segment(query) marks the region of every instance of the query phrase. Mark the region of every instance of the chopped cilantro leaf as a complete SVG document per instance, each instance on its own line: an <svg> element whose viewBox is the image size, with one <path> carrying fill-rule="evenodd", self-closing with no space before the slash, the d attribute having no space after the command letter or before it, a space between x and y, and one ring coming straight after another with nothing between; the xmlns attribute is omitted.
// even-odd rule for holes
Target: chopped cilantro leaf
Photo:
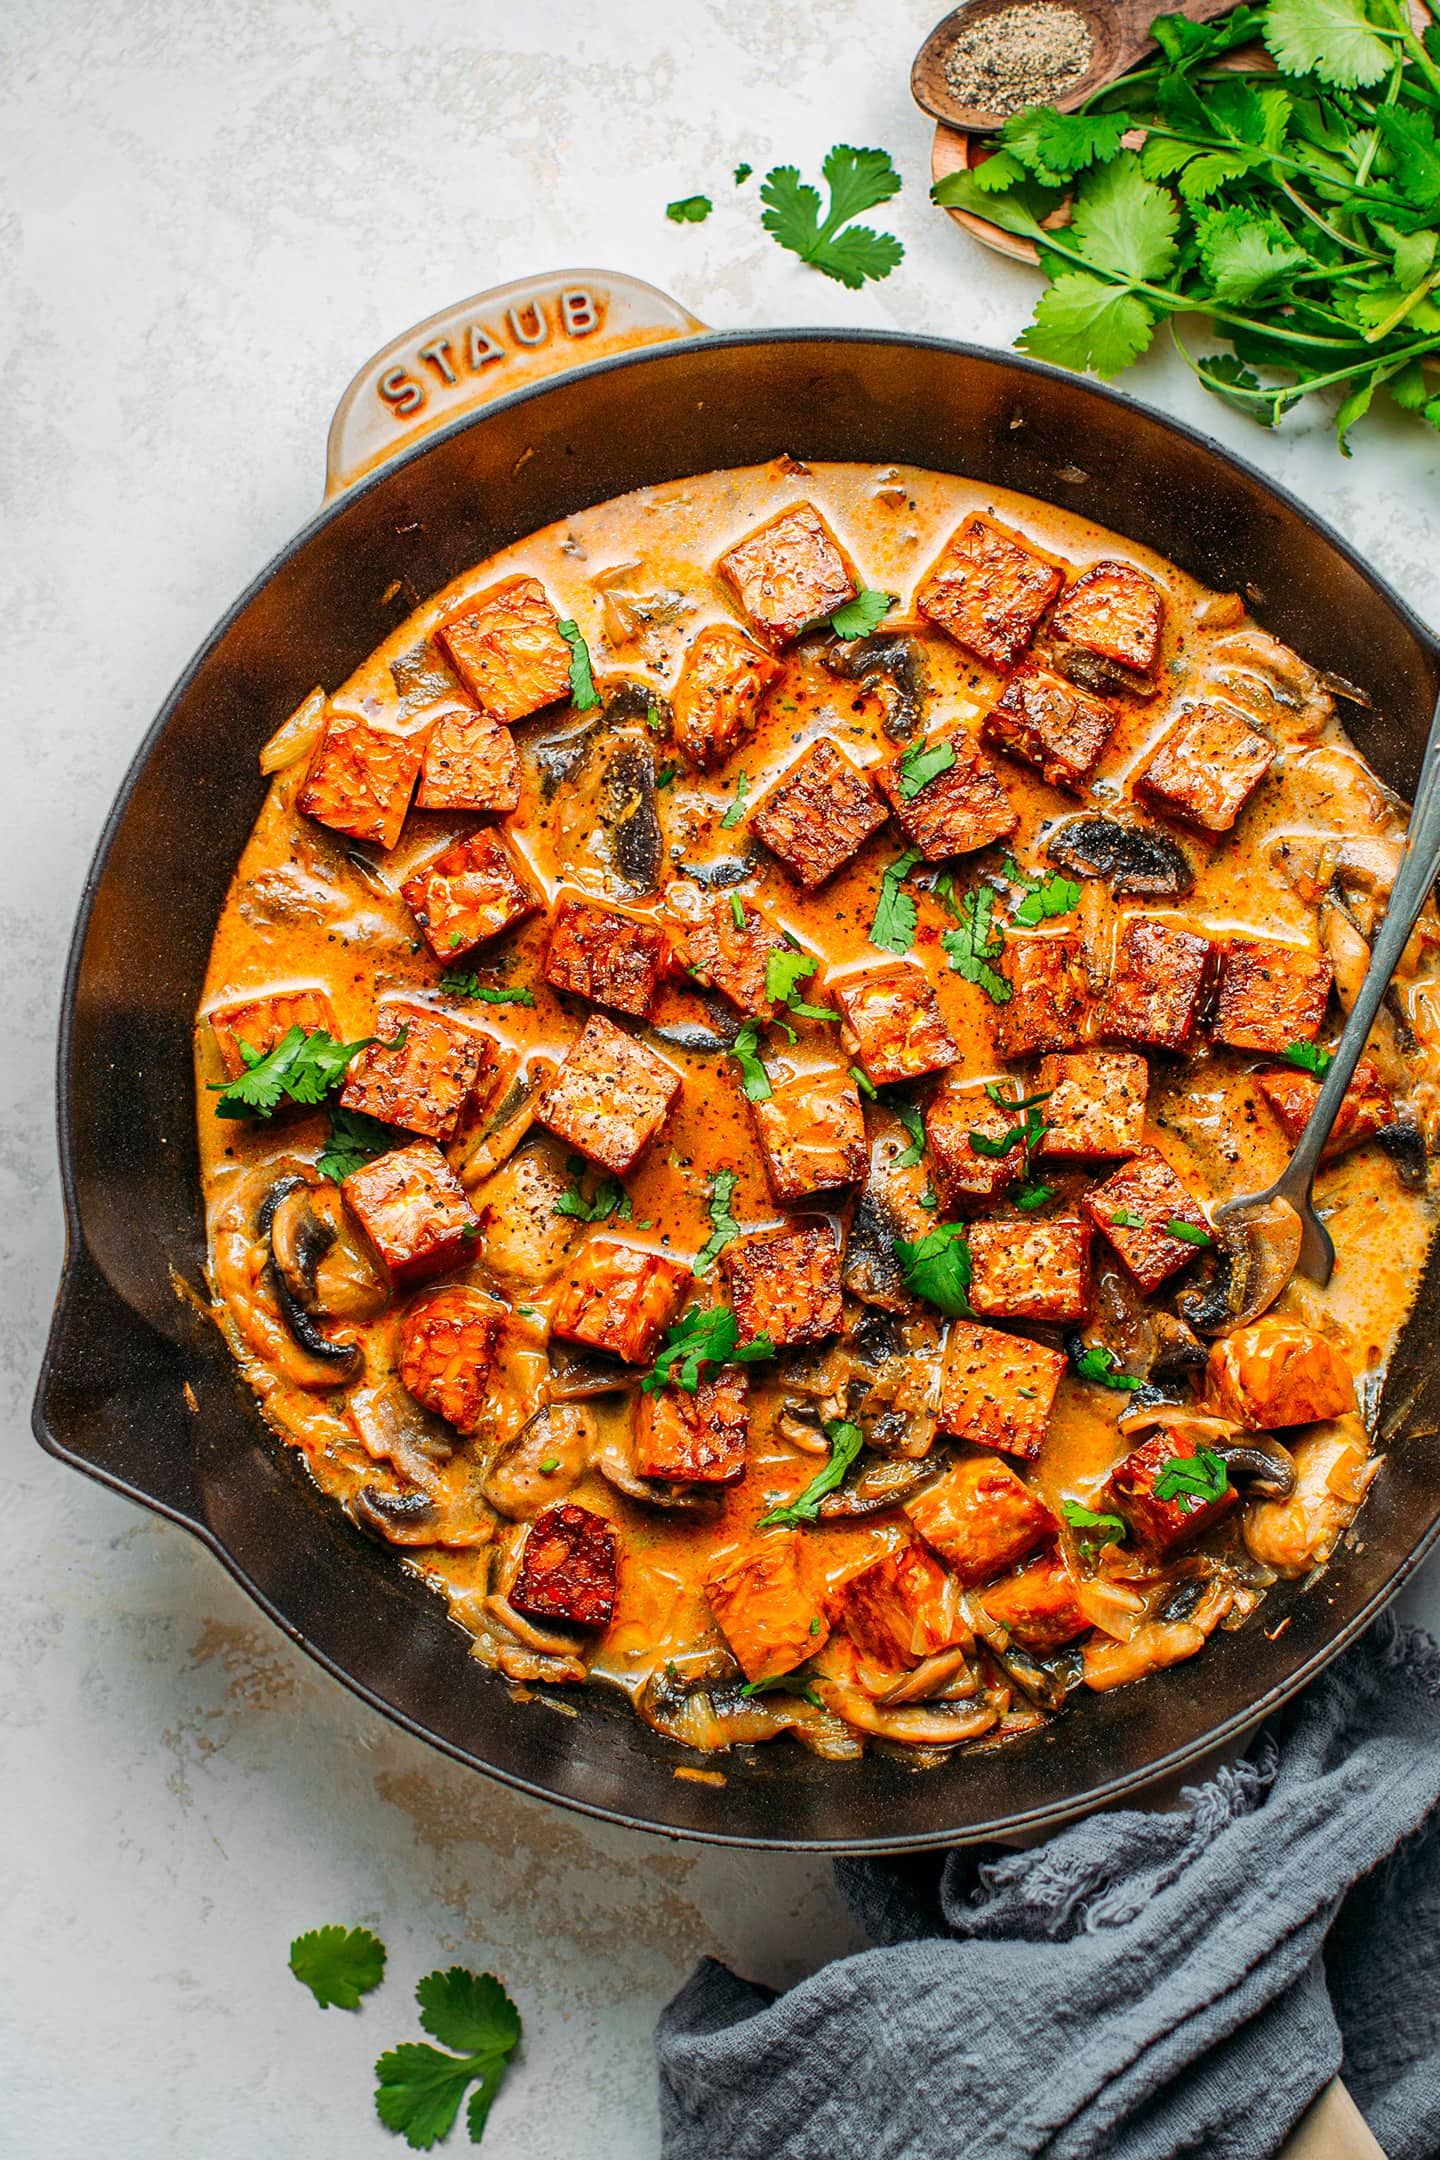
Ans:
<svg viewBox="0 0 1440 2160"><path fill-rule="evenodd" d="M1133 1210L1122 1207L1113 1212L1109 1219L1112 1225L1120 1227L1142 1229L1146 1227L1144 1218Z"/></svg>
<svg viewBox="0 0 1440 2160"><path fill-rule="evenodd" d="M599 1181L591 1198L587 1199L581 1182L555 1200L552 1213L587 1223L605 1222L614 1217L620 1220L630 1220L633 1215L633 1203L616 1178L607 1172ZM576 1175L575 1158L571 1158L572 1175Z"/></svg>
<svg viewBox="0 0 1440 2160"><path fill-rule="evenodd" d="M741 1695L748 1698L771 1692L791 1693L815 1708L824 1708L821 1699L803 1676L794 1670L787 1673L744 1683L740 1690ZM818 1621L812 1624L812 1633L818 1630Z"/></svg>
<svg viewBox="0 0 1440 2160"><path fill-rule="evenodd" d="M795 1527L814 1522L819 1516L821 1500L840 1487L846 1473L863 1447L863 1434L858 1426L847 1422L831 1422L825 1428L832 1450L825 1465L793 1501L774 1507L759 1519L758 1527L786 1526Z"/></svg>
<svg viewBox="0 0 1440 2160"><path fill-rule="evenodd" d="M1014 912L1015 923L1031 928L1044 920L1071 913L1080 905L1081 885L1057 873L1039 884L1031 884Z"/></svg>
<svg viewBox="0 0 1440 2160"><path fill-rule="evenodd" d="M439 989L448 995L498 1006L512 1004L534 1008L535 994L526 987L508 988L482 984L475 973L448 971L440 978Z"/></svg>
<svg viewBox="0 0 1440 2160"><path fill-rule="evenodd" d="M764 1333L745 1345L739 1342L738 1322L733 1311L723 1304L709 1308L694 1307L668 1328L654 1367L641 1381L642 1392L651 1393L668 1383L693 1393L698 1389L702 1364L751 1363L774 1356L772 1340Z"/></svg>
<svg viewBox="0 0 1440 2160"><path fill-rule="evenodd" d="M449 2134L467 2090L473 2086L466 2115L470 2141L478 2144L522 2030L520 2014L497 1978L455 1967L429 1974L419 1982L416 1992L422 2027L454 2054L417 2042L403 2043L382 2055L376 2063L376 2112L387 2128L402 2135L413 2149L428 2150Z"/></svg>
<svg viewBox="0 0 1440 2160"><path fill-rule="evenodd" d="M828 623L835 635L845 642L871 635L897 602L894 595L863 588L854 599L832 612Z"/></svg>
<svg viewBox="0 0 1440 2160"><path fill-rule="evenodd" d="M916 1105L895 1103L893 1107L896 1115L910 1136L910 1144L896 1157L894 1167L898 1170L917 1166L923 1159L926 1145L926 1135L922 1112Z"/></svg>
<svg viewBox="0 0 1440 2160"><path fill-rule="evenodd" d="M903 890L904 882L922 859L920 849L907 849L883 870L875 916L869 932L870 942L879 949L901 956L908 955L913 945L918 925L916 905L912 897Z"/></svg>
<svg viewBox="0 0 1440 2160"><path fill-rule="evenodd" d="M1092 1511L1076 1501L1066 1499L1061 1501L1061 1509L1065 1522L1077 1532L1076 1543L1083 1555L1091 1556L1109 1544L1123 1541L1128 1527L1121 1517L1113 1513Z"/></svg>
<svg viewBox="0 0 1440 2160"><path fill-rule="evenodd" d="M734 184L739 187L753 174L753 166L745 162L741 162L735 166L733 176Z"/></svg>
<svg viewBox="0 0 1440 2160"><path fill-rule="evenodd" d="M813 956L788 947L776 947L767 956L765 975L765 990L767 997L779 1001L801 1018L833 1021L840 1017L833 1009L815 1006L804 1002L798 996L799 984L817 971L819 961Z"/></svg>
<svg viewBox="0 0 1440 2160"><path fill-rule="evenodd" d="M695 195L687 198L678 199L667 204L665 215L670 221L683 224L700 224L708 218L713 208L711 199L703 195Z"/></svg>
<svg viewBox="0 0 1440 2160"><path fill-rule="evenodd" d="M1315 1043L1294 1042L1286 1046L1280 1054L1282 1058L1292 1065L1308 1072L1318 1079L1323 1080L1333 1060L1333 1053Z"/></svg>
<svg viewBox="0 0 1440 2160"><path fill-rule="evenodd" d="M1079 1377L1119 1392L1134 1392L1142 1386L1141 1379L1122 1372L1118 1357L1106 1345L1079 1345L1072 1357L1073 1368Z"/></svg>
<svg viewBox="0 0 1440 2160"><path fill-rule="evenodd" d="M330 1132L326 1146L315 1162L321 1177L338 1184L368 1161L404 1143L406 1137L375 1118L334 1105L330 1112Z"/></svg>
<svg viewBox="0 0 1440 2160"><path fill-rule="evenodd" d="M971 1256L964 1224L940 1223L922 1239L912 1242L896 1239L893 1246L908 1289L955 1317L971 1317L971 1308L968 1293L972 1277Z"/></svg>
<svg viewBox="0 0 1440 2160"><path fill-rule="evenodd" d="M934 780L954 767L956 760L953 745L947 741L927 748L920 744L906 751L899 760L898 787L902 800L909 802Z"/></svg>
<svg viewBox="0 0 1440 2160"><path fill-rule="evenodd" d="M994 967L1003 952L1003 934L993 919L995 895L991 887L982 885L971 888L957 902L950 888L944 895L958 927L942 934L941 943L952 969L966 980L979 986L994 1004L1007 1003L1012 995L1012 984Z"/></svg>
<svg viewBox="0 0 1440 2160"><path fill-rule="evenodd" d="M744 932L746 925L746 920L743 902L737 893L731 892L730 897L730 906L733 923L737 931Z"/></svg>
<svg viewBox="0 0 1440 2160"><path fill-rule="evenodd" d="M740 1225L731 1212L731 1205L738 1180L737 1172L723 1168L712 1176L707 1209L712 1228L710 1237L696 1257L693 1273L702 1279L709 1271L722 1251L741 1234Z"/></svg>
<svg viewBox="0 0 1440 2160"><path fill-rule="evenodd" d="M377 1986L383 1976L386 1959L385 1945L364 1927L345 1928L330 1924L301 1935L290 1944L289 1966L296 1979L309 1988L320 2007L358 2008L360 1997Z"/></svg>
<svg viewBox="0 0 1440 2160"><path fill-rule="evenodd" d="M1211 1244L1212 1240L1208 1229L1193 1224L1181 1218L1169 1218L1166 1223L1165 1227L1168 1234L1179 1241L1197 1246L1205 1246Z"/></svg>
<svg viewBox="0 0 1440 2160"><path fill-rule="evenodd" d="M767 1070L759 1054L759 1032L757 1023L752 1020L745 1023L738 1032L729 1053L740 1066L743 1091L751 1102L768 1100L773 1092Z"/></svg>
<svg viewBox="0 0 1440 2160"><path fill-rule="evenodd" d="M1185 1513L1192 1513L1202 1506L1220 1499L1229 1487L1228 1470L1222 1457L1203 1447L1195 1456L1173 1456L1162 1468L1155 1479L1153 1489L1155 1498L1162 1501L1176 1500Z"/></svg>
<svg viewBox="0 0 1440 2160"><path fill-rule="evenodd" d="M735 799L720 819L721 829L732 830L739 824L745 813L750 787L749 778L743 770L737 776Z"/></svg>
<svg viewBox="0 0 1440 2160"><path fill-rule="evenodd" d="M247 1069L238 1079L208 1084L220 1096L215 1108L217 1116L232 1118L251 1116L269 1118L284 1099L306 1106L316 1106L341 1083L353 1057L380 1039L373 1035L351 1043L339 1043L323 1029L307 1031L297 1024L291 1028L265 1057L241 1040L238 1047ZM388 1046L402 1047L407 1031L403 1026Z"/></svg>
<svg viewBox="0 0 1440 2160"><path fill-rule="evenodd" d="M865 1097L873 1101L878 1100L878 1091L860 1066L852 1064L848 1069L858 1088Z"/></svg>
<svg viewBox="0 0 1440 2160"><path fill-rule="evenodd" d="M1024 1211L1031 1211L1037 1209L1055 1197L1057 1188L1038 1182L1027 1182L1014 1193L1015 1204Z"/></svg>
<svg viewBox="0 0 1440 2160"><path fill-rule="evenodd" d="M593 678L591 658L587 644L574 619L566 619L558 623L559 634L571 649L569 666L572 706L577 712L596 708L600 702Z"/></svg>
<svg viewBox="0 0 1440 2160"><path fill-rule="evenodd" d="M776 241L822 273L855 290L868 280L886 278L903 258L904 250L897 238L850 222L859 214L892 198L902 183L886 151L837 145L827 155L821 168L829 189L829 207L822 221L820 194L791 166L774 167L765 175L760 192L765 208L761 223Z"/></svg>

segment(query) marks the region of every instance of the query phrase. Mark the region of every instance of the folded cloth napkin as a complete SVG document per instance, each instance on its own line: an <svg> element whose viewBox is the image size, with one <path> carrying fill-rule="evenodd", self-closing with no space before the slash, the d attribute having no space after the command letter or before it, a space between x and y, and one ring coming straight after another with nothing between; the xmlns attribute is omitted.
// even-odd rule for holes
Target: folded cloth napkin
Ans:
<svg viewBox="0 0 1440 2160"><path fill-rule="evenodd" d="M837 1881L877 1948L836 1961L778 1997L707 1959L668 2007L657 2030L664 2160L1082 2160L1267 2159L1338 2071L1390 2160L1433 2160L1440 2151L1440 1655L1431 1641L1385 1617L1264 1729L1246 1758L1162 1811L1120 1810L1089 1816L1025 1852L973 1846L911 1862L840 1860Z"/></svg>

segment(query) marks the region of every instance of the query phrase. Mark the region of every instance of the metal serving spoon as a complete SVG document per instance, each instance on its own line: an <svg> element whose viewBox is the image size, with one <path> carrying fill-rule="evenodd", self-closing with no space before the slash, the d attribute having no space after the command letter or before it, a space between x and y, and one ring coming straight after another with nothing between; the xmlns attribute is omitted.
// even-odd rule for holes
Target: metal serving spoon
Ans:
<svg viewBox="0 0 1440 2160"><path fill-rule="evenodd" d="M1364 980L1339 1040L1307 1124L1282 1176L1262 1192L1234 1197L1212 1210L1216 1221L1284 1204L1299 1217L1301 1232L1296 1269L1323 1287L1330 1281L1335 1261L1334 1244L1314 1208L1312 1187L1315 1173L1382 1001L1417 920L1440 878L1440 706L1437 702L1399 867Z"/></svg>

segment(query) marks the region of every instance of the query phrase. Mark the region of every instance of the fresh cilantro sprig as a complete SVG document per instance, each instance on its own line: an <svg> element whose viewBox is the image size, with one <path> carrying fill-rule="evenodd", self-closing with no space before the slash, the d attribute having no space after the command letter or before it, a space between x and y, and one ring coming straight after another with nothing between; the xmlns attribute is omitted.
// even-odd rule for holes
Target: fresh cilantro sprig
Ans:
<svg viewBox="0 0 1440 2160"><path fill-rule="evenodd" d="M1311 1074L1318 1080L1323 1080L1333 1060L1333 1053L1318 1044L1303 1042L1295 1042L1286 1046L1280 1054L1284 1061Z"/></svg>
<svg viewBox="0 0 1440 2160"><path fill-rule="evenodd" d="M845 1475L863 1447L863 1433L856 1424L845 1422L831 1422L824 1427L830 1443L830 1454L825 1465L794 1500L774 1507L759 1519L757 1527L798 1527L818 1520L821 1500L841 1486Z"/></svg>
<svg viewBox="0 0 1440 2160"><path fill-rule="evenodd" d="M942 934L941 943L953 971L982 989L994 1004L1007 1004L1012 994L1012 985L996 968L1004 949L1004 932L994 919L995 892L989 885L976 885L957 897L948 874L936 881L935 890L954 918L957 927Z"/></svg>
<svg viewBox="0 0 1440 2160"><path fill-rule="evenodd" d="M337 1184L367 1162L404 1143L404 1137L392 1127L366 1114L347 1110L337 1104L330 1110L330 1132L326 1146L315 1162L321 1177Z"/></svg>
<svg viewBox="0 0 1440 2160"><path fill-rule="evenodd" d="M1309 391L1333 392L1340 447L1379 393L1440 428L1440 399L1425 369L1440 349L1440 291L1435 246L1440 207L1440 40L1416 29L1402 0L1272 0L1263 11L1244 5L1209 25L1162 14L1151 27L1161 55L1102 89L1075 115L1037 105L1008 118L993 156L936 184L936 201L972 212L1035 242L1048 283L1019 345L1037 357L1110 376L1133 363L1164 325L1206 389L1266 425L1274 425ZM1195 359L1178 334L1178 317L1202 316L1231 349ZM1281 73L1217 67L1223 55L1262 37ZM1068 199L1069 222L1052 222Z"/></svg>
<svg viewBox="0 0 1440 2160"><path fill-rule="evenodd" d="M523 2030L519 2011L496 1977L454 1967L426 1975L415 1989L422 2026L443 2048L408 2041L382 2055L376 2063L376 2112L387 2128L404 2136L411 2149L428 2150L445 2138L455 2123L462 2100L471 2091L465 2119L472 2144L481 2141L488 2116Z"/></svg>
<svg viewBox="0 0 1440 2160"><path fill-rule="evenodd" d="M290 1945L289 1966L296 1979L309 1988L319 2006L357 2009L361 1996L373 1990L383 1978L386 1960L386 1947L373 1933L362 1927L347 1928L329 1924L300 1935Z"/></svg>
<svg viewBox="0 0 1440 2160"><path fill-rule="evenodd" d="M723 1250L741 1235L741 1226L730 1211L738 1179L737 1172L723 1168L714 1174L711 1180L707 1211L711 1226L711 1235L696 1257L693 1273L701 1279L708 1273Z"/></svg>
<svg viewBox="0 0 1440 2160"><path fill-rule="evenodd" d="M822 171L830 195L823 219L820 192L802 180L796 166L779 166L767 172L760 188L763 227L780 244L825 275L856 291L868 280L885 279L905 256L903 246L895 237L852 222L858 215L891 199L901 189L901 178L884 150L835 145L823 160Z"/></svg>
<svg viewBox="0 0 1440 2160"><path fill-rule="evenodd" d="M666 216L669 221L684 224L698 224L704 222L712 213L713 203L709 197L698 194L690 197L672 201L666 205Z"/></svg>
<svg viewBox="0 0 1440 2160"><path fill-rule="evenodd" d="M439 987L443 994L498 1006L512 1004L533 1008L535 1004L534 992L524 987L508 988L483 984L475 972L447 971L440 979Z"/></svg>
<svg viewBox="0 0 1440 2160"><path fill-rule="evenodd" d="M766 1068L759 1052L759 1024L752 1019L741 1027L729 1049L729 1055L735 1059L740 1068L743 1092L751 1102L767 1101L772 1096L773 1088Z"/></svg>
<svg viewBox="0 0 1440 2160"><path fill-rule="evenodd" d="M968 1293L972 1279L972 1263L965 1225L957 1223L940 1223L920 1241L895 1240L893 1248L908 1289L953 1317L973 1317Z"/></svg>
<svg viewBox="0 0 1440 2160"><path fill-rule="evenodd" d="M830 629L840 639L846 642L870 636L897 603L896 596L872 589L861 589L855 598L833 611L828 619Z"/></svg>
<svg viewBox="0 0 1440 2160"><path fill-rule="evenodd" d="M897 1117L910 1136L909 1144L895 1159L894 1167L899 1170L915 1167L923 1160L926 1146L926 1136L923 1114L917 1105L897 1103L892 1105Z"/></svg>
<svg viewBox="0 0 1440 2160"><path fill-rule="evenodd" d="M1038 1207L1053 1196L1054 1188L1042 1184L1033 1177L1034 1158L1050 1126L1041 1115L1039 1106L1050 1099L1053 1089L1027 1097L1013 1097L1006 1086L986 1082L986 1094L997 1107L1014 1113L1020 1119L1002 1135L993 1136L974 1129L967 1135L972 1152L988 1159L1001 1159L1018 1148L1022 1154L1021 1185L1016 1197L1018 1205L1028 1210Z"/></svg>
<svg viewBox="0 0 1440 2160"><path fill-rule="evenodd" d="M598 707L600 700L594 681L591 658L587 643L574 619L559 621L558 632L570 648L569 669L572 707L577 711L585 711Z"/></svg>
<svg viewBox="0 0 1440 2160"><path fill-rule="evenodd" d="M1066 915L1078 908L1083 893L1079 883L1059 873L1037 880L1027 878L1008 857L1005 866L1006 875L1022 889L1022 896L1012 911L1012 919L1018 926L1033 928L1043 921Z"/></svg>
<svg viewBox="0 0 1440 2160"><path fill-rule="evenodd" d="M1109 1544L1123 1541L1128 1527L1122 1517L1112 1513L1092 1511L1077 1501L1066 1499L1060 1503L1064 1520L1076 1533L1075 1541L1083 1556L1090 1558Z"/></svg>
<svg viewBox="0 0 1440 2160"><path fill-rule="evenodd" d="M641 1381L642 1392L651 1393L668 1383L693 1394L698 1390L702 1365L743 1364L758 1362L775 1356L774 1344L764 1333L743 1344L739 1341L739 1325L733 1310L723 1304L708 1308L694 1307L669 1327L653 1368Z"/></svg>
<svg viewBox="0 0 1440 2160"><path fill-rule="evenodd" d="M913 946L918 927L917 907L913 897L904 890L905 882L922 859L921 851L911 847L884 868L875 914L869 933L869 941L879 949L900 956L907 955Z"/></svg>
<svg viewBox="0 0 1440 2160"><path fill-rule="evenodd" d="M1123 1371L1118 1356L1106 1346L1097 1344L1079 1346L1072 1357L1073 1368L1078 1377L1118 1392L1133 1392L1139 1390L1143 1383L1140 1379Z"/></svg>
<svg viewBox="0 0 1440 2160"><path fill-rule="evenodd" d="M836 1022L840 1016L835 1010L806 1003L799 995L799 985L815 973L820 965L816 957L792 948L777 947L767 955L765 973L765 992L767 997L784 1005L799 1018Z"/></svg>
<svg viewBox="0 0 1440 2160"><path fill-rule="evenodd" d="M628 1221L633 1218L633 1202L616 1177L609 1173L603 1174L591 1195L586 1197L583 1180L587 1165L581 1157L573 1156L567 1159L567 1168L576 1183L554 1201L552 1213L588 1224L600 1223L613 1219Z"/></svg>
<svg viewBox="0 0 1440 2160"><path fill-rule="evenodd" d="M903 801L910 802L930 783L955 766L956 758L953 744L947 741L929 746L917 745L904 752L898 763L898 791Z"/></svg>
<svg viewBox="0 0 1440 2160"><path fill-rule="evenodd" d="M341 1083L354 1056L380 1039L372 1035L351 1043L339 1043L324 1030L307 1031L298 1024L290 1028L270 1052L263 1056L241 1039L239 1049L247 1069L237 1080L208 1084L218 1095L216 1115L229 1118L270 1117L285 1099L303 1106L317 1106ZM402 1047L407 1031L403 1026L386 1047Z"/></svg>
<svg viewBox="0 0 1440 2160"><path fill-rule="evenodd" d="M1212 1451L1202 1448L1194 1456L1173 1456L1161 1469L1155 1480L1153 1488L1155 1498L1162 1501L1175 1500L1186 1514L1221 1499L1229 1486L1228 1469L1223 1459Z"/></svg>

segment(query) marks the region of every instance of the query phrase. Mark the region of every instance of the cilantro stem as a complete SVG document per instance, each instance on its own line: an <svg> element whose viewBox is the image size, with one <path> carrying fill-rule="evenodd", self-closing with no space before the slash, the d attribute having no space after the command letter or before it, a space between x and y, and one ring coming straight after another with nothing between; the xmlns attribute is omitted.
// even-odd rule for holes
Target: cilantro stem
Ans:
<svg viewBox="0 0 1440 2160"><path fill-rule="evenodd" d="M1440 282L1440 268L1411 290L1381 322L1373 326L1364 334L1366 343L1373 345L1383 340Z"/></svg>
<svg viewBox="0 0 1440 2160"><path fill-rule="evenodd" d="M1255 328L1253 317L1180 292L1174 288L1157 286L1097 263L1055 241L1052 234L1044 232L1041 244L1047 253L1060 257L1087 275L1148 298L1167 313L1201 313L1213 321L1229 323L1251 332ZM1267 323L1264 330L1267 338L1309 347L1332 347L1352 350L1361 342L1358 334L1340 340L1317 333L1292 331L1278 324Z"/></svg>

